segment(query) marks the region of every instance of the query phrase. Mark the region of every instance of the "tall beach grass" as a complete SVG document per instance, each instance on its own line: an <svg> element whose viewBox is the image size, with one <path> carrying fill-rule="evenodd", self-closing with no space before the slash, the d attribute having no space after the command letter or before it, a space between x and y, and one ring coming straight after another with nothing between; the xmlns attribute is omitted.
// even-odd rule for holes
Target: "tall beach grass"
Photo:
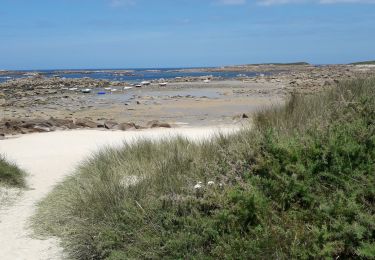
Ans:
<svg viewBox="0 0 375 260"><path fill-rule="evenodd" d="M39 234L59 236L69 256L74 259L251 259L370 258L375 255L375 78L369 78L344 82L329 91L311 96L293 95L285 106L266 110L255 115L253 126L230 136L218 136L214 139L196 143L180 138L155 142L143 141L116 149L102 150L87 160L74 174L59 185L40 203L38 211L33 220L35 228Z"/></svg>
<svg viewBox="0 0 375 260"><path fill-rule="evenodd" d="M18 167L13 163L9 162L6 158L0 155L0 185L4 186L21 187L19 188L25 187L25 172Z"/></svg>

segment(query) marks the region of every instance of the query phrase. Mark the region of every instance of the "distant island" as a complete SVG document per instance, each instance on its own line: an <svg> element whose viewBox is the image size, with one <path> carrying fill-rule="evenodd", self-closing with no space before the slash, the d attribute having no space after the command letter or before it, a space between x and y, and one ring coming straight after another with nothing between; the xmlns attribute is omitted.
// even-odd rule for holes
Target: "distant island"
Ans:
<svg viewBox="0 0 375 260"><path fill-rule="evenodd" d="M251 65L274 65L283 66L298 65L311 65L310 63L306 62L292 62L290 63L268 63L252 64L248 64Z"/></svg>
<svg viewBox="0 0 375 260"><path fill-rule="evenodd" d="M349 63L352 65L375 65L375 60L371 60L373 61L365 61L359 62Z"/></svg>

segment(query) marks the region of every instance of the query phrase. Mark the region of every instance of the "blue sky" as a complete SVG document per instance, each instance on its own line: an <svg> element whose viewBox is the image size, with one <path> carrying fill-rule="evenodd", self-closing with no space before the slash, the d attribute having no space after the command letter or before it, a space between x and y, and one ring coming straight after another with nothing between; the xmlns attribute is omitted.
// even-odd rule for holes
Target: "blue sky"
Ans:
<svg viewBox="0 0 375 260"><path fill-rule="evenodd" d="M0 69L47 69L70 68L121 68L214 66L269 62L307 61L315 64L344 63L361 60L375 59L375 0L31 0L0 0Z"/></svg>

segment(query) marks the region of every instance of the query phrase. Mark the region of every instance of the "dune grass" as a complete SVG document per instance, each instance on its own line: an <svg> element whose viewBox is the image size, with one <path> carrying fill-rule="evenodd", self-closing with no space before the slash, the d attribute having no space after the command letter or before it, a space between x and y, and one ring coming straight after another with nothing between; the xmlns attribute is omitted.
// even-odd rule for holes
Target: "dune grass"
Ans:
<svg viewBox="0 0 375 260"><path fill-rule="evenodd" d="M375 78L340 83L338 88L312 96L293 95L285 107L270 109L257 114L254 119L254 126L231 136L219 136L212 140L196 143L181 138L159 142L144 141L117 149L109 149L101 151L87 160L76 173L57 186L49 196L40 203L38 212L34 218L34 226L40 234L60 236L66 250L73 259L252 259L369 258L375 256Z"/></svg>
<svg viewBox="0 0 375 260"><path fill-rule="evenodd" d="M7 161L4 157L0 155L0 185L7 186L18 187L23 188L21 187L25 187L25 173L14 164Z"/></svg>

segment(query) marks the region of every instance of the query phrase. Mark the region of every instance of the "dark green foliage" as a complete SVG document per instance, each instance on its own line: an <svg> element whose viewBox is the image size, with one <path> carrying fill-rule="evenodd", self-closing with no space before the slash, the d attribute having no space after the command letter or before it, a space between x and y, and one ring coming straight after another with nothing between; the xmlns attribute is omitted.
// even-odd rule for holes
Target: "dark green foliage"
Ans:
<svg viewBox="0 0 375 260"><path fill-rule="evenodd" d="M21 170L15 165L11 163L10 163L4 158L0 156L0 185L23 187L25 186L25 173Z"/></svg>
<svg viewBox="0 0 375 260"><path fill-rule="evenodd" d="M293 96L285 107L267 110L256 115L254 127L229 137L220 136L214 140L196 144L180 139L158 143L142 142L116 150L103 151L86 162L76 174L56 188L42 204L35 219L38 228L47 233L62 237L65 247L73 258L82 259L256 259L375 258L375 79L361 79L342 84L333 90L313 96ZM127 186L130 176L136 176L138 180ZM193 188L201 180L202 189Z"/></svg>

